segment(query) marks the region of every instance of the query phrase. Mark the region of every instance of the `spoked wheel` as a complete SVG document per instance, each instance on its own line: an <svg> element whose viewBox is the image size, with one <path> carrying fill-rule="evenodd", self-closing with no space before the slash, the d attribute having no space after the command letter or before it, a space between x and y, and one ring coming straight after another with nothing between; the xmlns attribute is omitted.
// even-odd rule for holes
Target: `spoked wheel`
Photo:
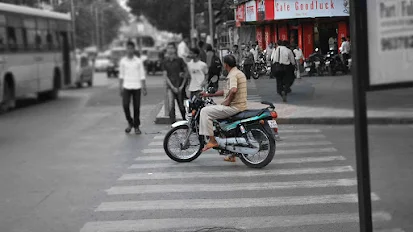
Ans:
<svg viewBox="0 0 413 232"><path fill-rule="evenodd" d="M188 132L191 130L187 125L183 125L176 127L169 131L166 135L164 139L164 149L167 155L173 160L177 162L190 162L198 158L202 151L203 145L204 145L203 141L202 136L200 136L196 133L192 131ZM189 132L188 143L189 144L184 144Z"/></svg>
<svg viewBox="0 0 413 232"><path fill-rule="evenodd" d="M253 73L252 77L255 79L259 79L260 75L258 71L253 71Z"/></svg>
<svg viewBox="0 0 413 232"><path fill-rule="evenodd" d="M248 133L248 137L251 142L253 146L259 147L259 151L253 155L249 155L243 154L239 157L243 163L249 167L254 168L262 168L268 165L272 160L275 154L275 141L261 128L252 128Z"/></svg>

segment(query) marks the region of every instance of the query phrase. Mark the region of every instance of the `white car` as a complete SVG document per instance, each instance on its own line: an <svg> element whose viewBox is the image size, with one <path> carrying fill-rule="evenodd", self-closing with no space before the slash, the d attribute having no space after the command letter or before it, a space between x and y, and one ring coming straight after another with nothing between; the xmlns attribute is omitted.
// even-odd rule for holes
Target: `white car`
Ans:
<svg viewBox="0 0 413 232"><path fill-rule="evenodd" d="M104 71L106 72L108 67L111 65L111 62L109 58L105 56L97 56L95 60L95 66L94 64L95 71Z"/></svg>

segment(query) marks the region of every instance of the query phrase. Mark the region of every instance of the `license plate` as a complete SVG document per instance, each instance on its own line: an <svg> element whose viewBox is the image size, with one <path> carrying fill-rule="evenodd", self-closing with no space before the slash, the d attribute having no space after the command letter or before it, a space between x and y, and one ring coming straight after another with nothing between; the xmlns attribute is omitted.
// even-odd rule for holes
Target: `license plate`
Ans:
<svg viewBox="0 0 413 232"><path fill-rule="evenodd" d="M308 72L312 69L309 68L304 69Z"/></svg>
<svg viewBox="0 0 413 232"><path fill-rule="evenodd" d="M268 124L270 127L271 128L278 128L278 124L277 124L276 120L268 120Z"/></svg>

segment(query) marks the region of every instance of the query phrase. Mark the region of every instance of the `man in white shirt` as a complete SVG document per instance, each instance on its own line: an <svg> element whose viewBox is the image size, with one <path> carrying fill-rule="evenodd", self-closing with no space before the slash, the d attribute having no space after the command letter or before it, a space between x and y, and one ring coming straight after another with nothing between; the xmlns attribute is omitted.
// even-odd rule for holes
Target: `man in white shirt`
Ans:
<svg viewBox="0 0 413 232"><path fill-rule="evenodd" d="M294 48L293 52L295 56L296 66L296 75L297 79L301 79L300 73L300 69L301 61L303 58L303 53L301 49L300 49L298 45L297 45L295 49Z"/></svg>
<svg viewBox="0 0 413 232"><path fill-rule="evenodd" d="M134 55L135 53L135 44L130 41L127 44L127 56L122 58L120 61L119 68L120 90L123 101L123 107L128 126L125 130L126 133L130 133L133 126L136 134L142 134L139 128L140 124L140 108L141 88L145 97L147 95L146 84L145 79L146 79L144 66L142 60ZM132 119L130 112L130 104L132 98L133 100L133 106L134 116Z"/></svg>
<svg viewBox="0 0 413 232"><path fill-rule="evenodd" d="M275 75L277 80L277 93L282 96L284 102L286 102L286 97L288 92L290 92L290 83L294 83L291 81L294 79L295 59L293 52L288 48L286 46L288 42L286 41L280 41L278 47L273 52L271 59L275 65L277 63L281 66L281 70L276 71Z"/></svg>
<svg viewBox="0 0 413 232"><path fill-rule="evenodd" d="M200 50L197 48L192 48L190 51L190 57L193 59L187 64L190 77L190 85L189 83L190 98L192 99L193 96L200 93L202 91L202 87L205 85L208 78L208 65L200 60Z"/></svg>
<svg viewBox="0 0 413 232"><path fill-rule="evenodd" d="M178 45L177 51L178 57L182 58L185 62L188 62L189 60L189 50L188 43L189 45L189 40L188 38L184 38Z"/></svg>
<svg viewBox="0 0 413 232"><path fill-rule="evenodd" d="M342 54L343 61L345 65L348 65L348 61L350 54L350 44L345 37L342 37L342 46L341 44L340 50Z"/></svg>
<svg viewBox="0 0 413 232"><path fill-rule="evenodd" d="M259 47L258 44L254 44L251 49L250 52L253 54L254 58L254 62L257 62L259 57L259 50L258 52Z"/></svg>

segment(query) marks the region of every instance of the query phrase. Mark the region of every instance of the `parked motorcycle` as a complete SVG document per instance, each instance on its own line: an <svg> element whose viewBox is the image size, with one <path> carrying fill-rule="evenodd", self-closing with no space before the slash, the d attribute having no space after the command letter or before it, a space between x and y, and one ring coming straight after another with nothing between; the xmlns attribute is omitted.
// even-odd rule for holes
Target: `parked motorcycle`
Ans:
<svg viewBox="0 0 413 232"><path fill-rule="evenodd" d="M327 69L328 74L333 76L334 75L338 72L343 72L341 73L347 74L348 72L348 68L344 63L340 54L337 54L337 52L333 50L332 49L326 56L326 62L325 62Z"/></svg>
<svg viewBox="0 0 413 232"><path fill-rule="evenodd" d="M325 70L325 66L324 57L319 53L319 49L317 48L316 48L314 53L309 56L305 61L304 64L304 68L310 77L311 76L314 74L321 76L323 75Z"/></svg>
<svg viewBox="0 0 413 232"><path fill-rule="evenodd" d="M259 79L260 76L265 75L269 72L268 71L266 59L264 53L260 54L258 61L255 64L252 71L252 77L255 79Z"/></svg>
<svg viewBox="0 0 413 232"><path fill-rule="evenodd" d="M272 160L275 154L276 145L275 140L278 134L277 115L274 105L268 102L261 102L269 107L256 110L247 110L226 119L214 121L214 134L219 146L216 150L222 155L234 155L240 158L243 163L249 167L254 168L262 168L268 165ZM200 156L203 148L206 143L204 137L199 135L199 129L200 113L202 109L208 105L215 104L212 99L199 96L195 96L185 102L185 106L187 114L187 120L174 123L171 130L165 136L163 145L166 153L171 159L177 162L191 162ZM217 90L211 87L207 89L209 93L213 93Z"/></svg>

